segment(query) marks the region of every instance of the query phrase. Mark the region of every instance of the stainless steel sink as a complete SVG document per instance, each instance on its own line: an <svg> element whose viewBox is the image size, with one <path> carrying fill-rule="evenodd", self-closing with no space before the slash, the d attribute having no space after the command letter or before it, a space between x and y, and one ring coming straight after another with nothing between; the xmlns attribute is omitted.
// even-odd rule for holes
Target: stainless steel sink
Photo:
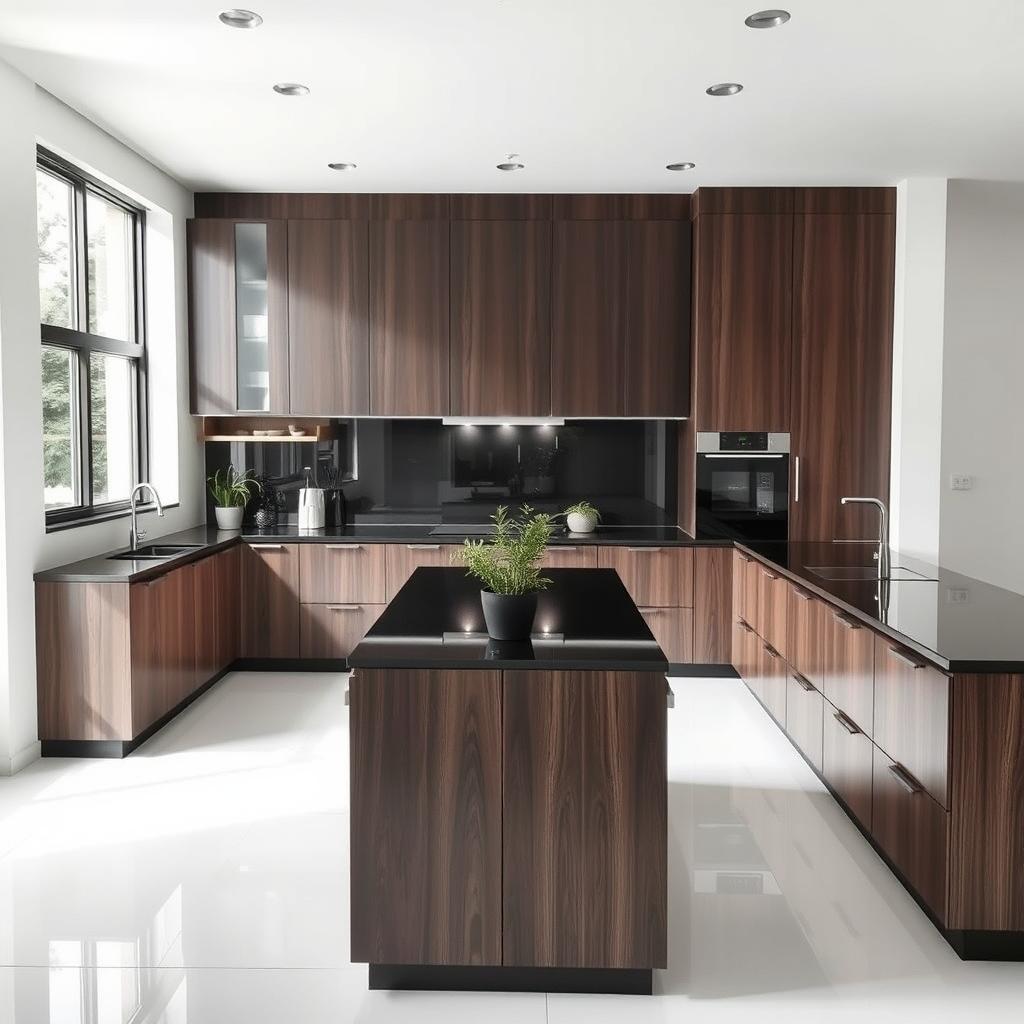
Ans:
<svg viewBox="0 0 1024 1024"><path fill-rule="evenodd" d="M877 566L807 566L808 570L823 579L833 581L874 581L879 579ZM891 566L888 574L881 579L892 581L935 581L933 577L929 577L901 566Z"/></svg>
<svg viewBox="0 0 1024 1024"><path fill-rule="evenodd" d="M203 546L198 544L170 545L152 544L143 546L133 551L129 551L108 557L117 560L157 560L170 558L196 550Z"/></svg>

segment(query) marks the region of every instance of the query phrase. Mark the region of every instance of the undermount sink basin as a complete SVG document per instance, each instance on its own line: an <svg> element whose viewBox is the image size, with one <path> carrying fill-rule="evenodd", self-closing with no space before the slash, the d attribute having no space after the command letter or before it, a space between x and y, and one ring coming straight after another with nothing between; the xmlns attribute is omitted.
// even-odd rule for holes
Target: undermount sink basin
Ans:
<svg viewBox="0 0 1024 1024"><path fill-rule="evenodd" d="M156 560L170 558L196 550L203 545L167 545L154 544L141 547L133 551L124 552L109 557L118 560Z"/></svg>
<svg viewBox="0 0 1024 1024"><path fill-rule="evenodd" d="M808 570L823 579L833 581L873 581L879 579L877 566L807 566ZM888 574L881 579L889 581L923 581L934 582L933 578L900 566L892 566Z"/></svg>

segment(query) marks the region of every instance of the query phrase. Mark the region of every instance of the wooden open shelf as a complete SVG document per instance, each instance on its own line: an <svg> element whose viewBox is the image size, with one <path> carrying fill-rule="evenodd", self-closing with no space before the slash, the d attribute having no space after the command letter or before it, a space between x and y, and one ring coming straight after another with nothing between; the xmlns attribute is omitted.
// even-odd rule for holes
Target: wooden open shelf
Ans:
<svg viewBox="0 0 1024 1024"><path fill-rule="evenodd" d="M203 441L294 443L307 443L336 440L340 435L339 426L328 419L313 419L306 417L286 417L200 416L199 439ZM253 431L265 429L287 429L290 423L307 431L304 435L296 437L287 433L281 436L256 436Z"/></svg>

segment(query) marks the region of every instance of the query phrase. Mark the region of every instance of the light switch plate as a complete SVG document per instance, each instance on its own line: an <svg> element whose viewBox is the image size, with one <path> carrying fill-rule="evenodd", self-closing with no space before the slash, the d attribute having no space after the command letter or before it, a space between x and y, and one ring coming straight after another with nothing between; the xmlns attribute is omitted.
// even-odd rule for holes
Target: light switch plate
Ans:
<svg viewBox="0 0 1024 1024"><path fill-rule="evenodd" d="M951 486L953 490L959 490L964 491L972 489L973 481L971 475L959 474L953 474L951 478Z"/></svg>

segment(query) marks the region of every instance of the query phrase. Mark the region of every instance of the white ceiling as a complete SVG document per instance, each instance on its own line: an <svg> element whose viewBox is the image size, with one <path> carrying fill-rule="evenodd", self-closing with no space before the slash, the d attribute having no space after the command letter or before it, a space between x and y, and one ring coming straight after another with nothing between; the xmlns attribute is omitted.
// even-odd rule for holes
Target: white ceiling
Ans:
<svg viewBox="0 0 1024 1024"><path fill-rule="evenodd" d="M218 0L0 0L0 56L194 189L297 191L689 191L702 184L890 184L910 175L1024 180L1024 50L1021 0L781 0L793 19L779 29L750 30L742 19L759 8L757 0L292 0L237 0L264 15L263 27L243 32L220 25ZM747 86L734 98L709 98L706 86L731 79ZM306 83L311 95L287 99L270 90L280 80ZM510 151L521 153L527 169L509 175L493 168ZM670 174L666 162L692 159L697 170ZM333 160L354 161L359 169L341 174L325 168Z"/></svg>

